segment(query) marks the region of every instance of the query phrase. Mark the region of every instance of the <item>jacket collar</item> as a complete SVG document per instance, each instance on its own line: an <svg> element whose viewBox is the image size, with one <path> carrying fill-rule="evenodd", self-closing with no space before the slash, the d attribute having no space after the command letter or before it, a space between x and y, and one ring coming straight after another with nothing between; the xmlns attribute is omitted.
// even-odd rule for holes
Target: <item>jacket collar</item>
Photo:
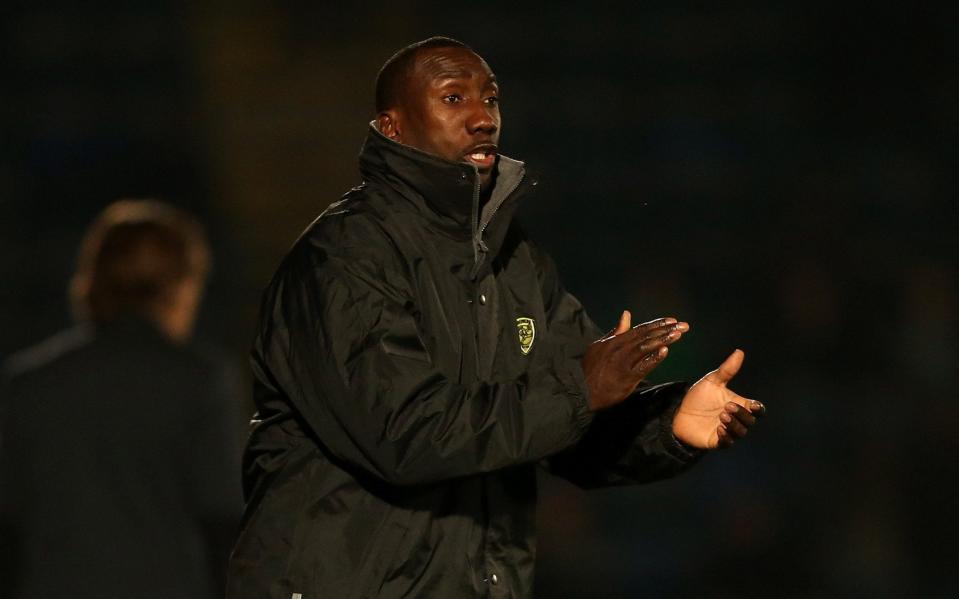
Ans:
<svg viewBox="0 0 959 599"><path fill-rule="evenodd" d="M497 161L496 182L490 198L481 211L478 171L473 165L446 160L392 140L380 133L374 122L371 122L359 159L361 173L365 181L390 187L407 199L429 220L449 234L471 240L474 254L474 277L485 261L487 254L497 254L519 201L537 182L528 178L524 163L501 155Z"/></svg>

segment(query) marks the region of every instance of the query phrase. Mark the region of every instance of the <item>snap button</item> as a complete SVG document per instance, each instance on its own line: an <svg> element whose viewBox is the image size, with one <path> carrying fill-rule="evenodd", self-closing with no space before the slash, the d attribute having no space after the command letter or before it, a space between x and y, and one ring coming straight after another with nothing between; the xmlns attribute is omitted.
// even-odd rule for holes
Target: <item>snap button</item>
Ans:
<svg viewBox="0 0 959 599"><path fill-rule="evenodd" d="M499 584L498 583L498 578L496 574L495 573L491 575L490 580L493 585Z"/></svg>
<svg viewBox="0 0 959 599"><path fill-rule="evenodd" d="M482 305L486 305L486 301L487 302L485 294L481 294L479 297L479 303Z"/></svg>

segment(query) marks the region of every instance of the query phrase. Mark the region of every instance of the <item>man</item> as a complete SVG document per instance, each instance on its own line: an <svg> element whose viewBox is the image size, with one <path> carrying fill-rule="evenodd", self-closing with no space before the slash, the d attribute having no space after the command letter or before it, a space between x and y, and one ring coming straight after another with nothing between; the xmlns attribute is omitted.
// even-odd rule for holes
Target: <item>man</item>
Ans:
<svg viewBox="0 0 959 599"><path fill-rule="evenodd" d="M208 598L222 596L226 560L240 512L238 417L234 379L220 366L188 345L209 263L209 250L199 225L186 215L159 202L126 200L110 205L90 228L83 242L72 292L79 325L11 358L6 367L8 379L0 404L0 535L0 596L14 598L85 597Z"/></svg>
<svg viewBox="0 0 959 599"><path fill-rule="evenodd" d="M613 332L603 337L576 300L561 287L552 261L529 241L510 216L537 184L521 163L498 153L500 123L496 79L483 59L458 41L433 37L402 50L387 62L377 78L377 112L359 159L364 182L330 207L299 239L281 265L265 296L260 330L252 354L258 415L245 460L247 507L244 527L231 559L228 595L233 598L406 597L529 597L534 559L535 468L538 463L584 487L653 480L683 471L701 451L729 444L744 435L762 408L725 388L743 360L739 351L688 391L676 384L650 387L640 382L689 326L669 317L632 328L628 311Z"/></svg>

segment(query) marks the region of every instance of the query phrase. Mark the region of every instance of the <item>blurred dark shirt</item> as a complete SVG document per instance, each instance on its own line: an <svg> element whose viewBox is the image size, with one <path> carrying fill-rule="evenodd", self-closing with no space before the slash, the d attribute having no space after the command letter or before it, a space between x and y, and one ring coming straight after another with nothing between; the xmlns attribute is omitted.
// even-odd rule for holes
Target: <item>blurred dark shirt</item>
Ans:
<svg viewBox="0 0 959 599"><path fill-rule="evenodd" d="M222 587L221 573L240 510L238 415L240 401L229 369L191 348L174 345L148 324L130 319L96 330L81 325L9 359L0 407L0 465L3 538L0 549L0 597L72 597L205 598L215 596Z"/></svg>

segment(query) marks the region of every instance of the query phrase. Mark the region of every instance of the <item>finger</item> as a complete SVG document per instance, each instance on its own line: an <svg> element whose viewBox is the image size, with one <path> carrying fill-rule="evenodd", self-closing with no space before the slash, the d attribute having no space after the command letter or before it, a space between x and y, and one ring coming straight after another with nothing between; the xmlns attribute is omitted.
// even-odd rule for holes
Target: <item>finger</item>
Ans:
<svg viewBox="0 0 959 599"><path fill-rule="evenodd" d="M735 441L728 433L724 426L720 425L717 429L718 447L723 448L727 448L733 445Z"/></svg>
<svg viewBox="0 0 959 599"><path fill-rule="evenodd" d="M720 420L723 424L727 432L734 438L742 438L747 434L748 430L746 426L727 411L725 411L720 414Z"/></svg>
<svg viewBox="0 0 959 599"><path fill-rule="evenodd" d="M626 332L630 329L631 321L631 314L628 310L624 310L620 318L618 325L614 330L614 335L622 334Z"/></svg>
<svg viewBox="0 0 959 599"><path fill-rule="evenodd" d="M681 333L674 331L656 338L648 340L633 349L634 357L633 368L649 355L655 353L678 340L681 336Z"/></svg>
<svg viewBox="0 0 959 599"><path fill-rule="evenodd" d="M624 342L638 344L656 340L661 337L675 333L670 341L674 341L685 332L689 330L689 323L681 322L677 322L671 319L661 319L660 324L647 326L641 325L632 329L628 335L623 337Z"/></svg>
<svg viewBox="0 0 959 599"><path fill-rule="evenodd" d="M661 319L657 324L652 324L658 321L652 321L648 325L640 325L634 328L639 335L652 336L658 334L664 330L671 331L687 332L690 327L689 323L682 321L677 321L672 318Z"/></svg>
<svg viewBox="0 0 959 599"><path fill-rule="evenodd" d="M724 385L727 383L737 374L741 367L744 359L744 351L736 349L718 368L710 374L714 382Z"/></svg>
<svg viewBox="0 0 959 599"><path fill-rule="evenodd" d="M655 351L647 354L633 366L633 371L642 378L644 377L657 367L666 357L668 353L668 348L664 346L659 348Z"/></svg>
<svg viewBox="0 0 959 599"><path fill-rule="evenodd" d="M630 329L631 315L628 310L624 310L616 326L600 338L600 341L607 341L618 335L620 335L626 332Z"/></svg>
<svg viewBox="0 0 959 599"><path fill-rule="evenodd" d="M668 323L666 322L660 322L666 319L659 319L660 321L657 325L653 326L639 325L633 327L625 333L617 337L618 342L628 345L635 345L651 338L668 333L668 327L675 326L675 322Z"/></svg>
<svg viewBox="0 0 959 599"><path fill-rule="evenodd" d="M752 415L747 408L733 402L728 402L725 407L726 411L742 424L748 428L755 424L756 420L756 417Z"/></svg>
<svg viewBox="0 0 959 599"><path fill-rule="evenodd" d="M766 408L763 403L755 400L748 399L737 394L733 393L732 396L731 401L748 410L750 414L757 418L760 418L764 416L766 412Z"/></svg>
<svg viewBox="0 0 959 599"><path fill-rule="evenodd" d="M646 354L656 351L659 347L664 346L669 344L671 339L678 338L678 334L671 338L672 333L658 336L654 338L645 340L637 345L633 346L632 351L636 354L637 358Z"/></svg>
<svg viewBox="0 0 959 599"><path fill-rule="evenodd" d="M641 361L651 354L658 352L661 348L671 344L677 341L681 338L683 330L688 330L688 325L685 323L675 323L662 326L654 331L661 334L655 337L651 337L641 341L638 345L633 345L626 350L632 355L633 361L632 367L636 368ZM665 352L659 358L665 358Z"/></svg>
<svg viewBox="0 0 959 599"><path fill-rule="evenodd" d="M673 317L666 317L652 320L633 326L631 332L634 335L644 336L648 333L662 327L677 324L677 320Z"/></svg>

